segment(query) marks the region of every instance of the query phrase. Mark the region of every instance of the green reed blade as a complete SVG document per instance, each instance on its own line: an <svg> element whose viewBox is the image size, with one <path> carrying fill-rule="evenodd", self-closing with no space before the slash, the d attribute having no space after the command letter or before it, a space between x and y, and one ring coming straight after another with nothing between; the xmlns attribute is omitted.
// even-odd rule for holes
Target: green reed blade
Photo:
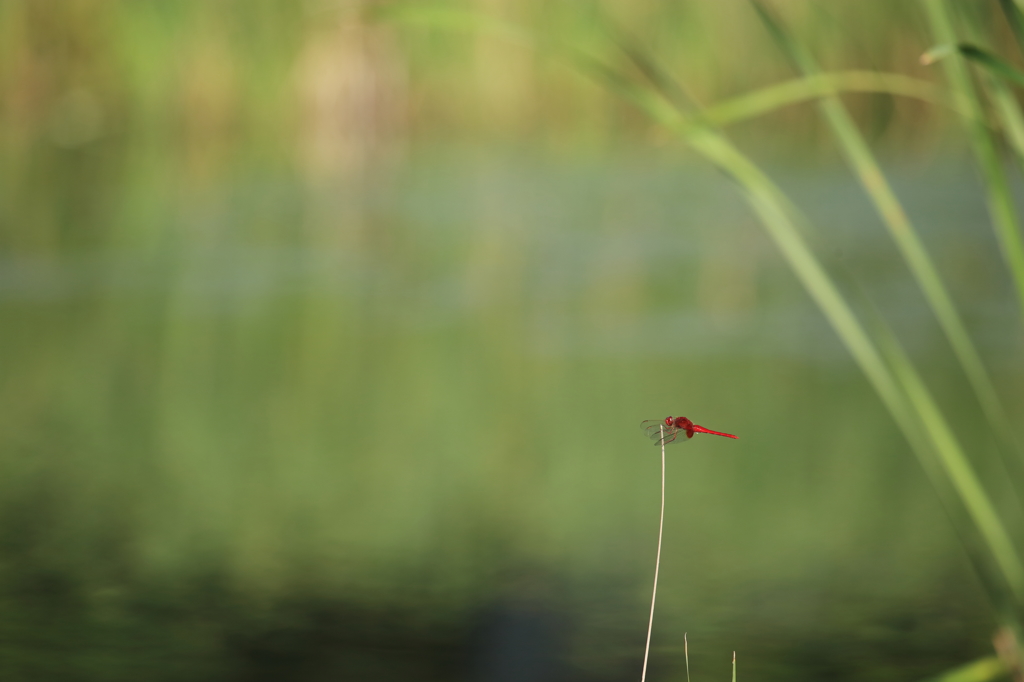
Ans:
<svg viewBox="0 0 1024 682"><path fill-rule="evenodd" d="M1024 603L1024 565L995 507L970 463L960 444L924 382L894 335L878 318L877 325L880 347L919 416L931 441L940 463L990 550L1002 575L1018 603Z"/></svg>
<svg viewBox="0 0 1024 682"><path fill-rule="evenodd" d="M1017 41L1018 45L1024 48L1024 13L1014 0L999 0L999 3L1005 17Z"/></svg>
<svg viewBox="0 0 1024 682"><path fill-rule="evenodd" d="M987 512L991 507L982 489L971 483L973 473L950 445L951 439L942 420L928 411L929 402L918 390L911 401L904 388L918 388L904 376L897 380L847 302L805 240L805 222L800 213L771 179L725 137L705 123L689 120L668 100L651 87L642 86L583 51L563 44L560 52L610 91L633 104L733 178L744 192L745 197L790 266L862 370L927 471L934 471L939 457L944 472L966 477L953 485L979 528L980 535L1010 584L1016 585L1024 570L1013 566L1013 553L1006 551L999 519ZM939 444L946 449L938 454L932 448ZM929 439L922 437L922 427L929 429Z"/></svg>
<svg viewBox="0 0 1024 682"><path fill-rule="evenodd" d="M1020 160L1024 161L1024 118L1016 99L1001 82L998 87L993 88L993 97L997 112L1004 125L1007 138ZM999 4L1020 48L1024 50L1024 13L1019 5L1013 0L999 0ZM1015 69L1018 74L1021 72Z"/></svg>
<svg viewBox="0 0 1024 682"><path fill-rule="evenodd" d="M989 79L988 88L997 114L1001 122L1008 141L1020 160L1024 162L1024 118L1014 95L1004 82L995 79Z"/></svg>
<svg viewBox="0 0 1024 682"><path fill-rule="evenodd" d="M1001 444L1000 453L1017 486L1024 482L1024 463L1009 418L989 373L966 328L949 292L910 219L848 111L835 93L824 96L819 103L820 110L840 145L847 161L857 176L904 259L939 323L974 391L989 424ZM773 13L758 0L751 0L752 5L770 33L796 68L809 77L818 75L820 71L815 59L786 29Z"/></svg>
<svg viewBox="0 0 1024 682"><path fill-rule="evenodd" d="M1006 665L996 656L988 656L948 671L938 676L929 678L927 682L987 682L1005 677L1010 672Z"/></svg>
<svg viewBox="0 0 1024 682"><path fill-rule="evenodd" d="M1019 104L1007 84L1024 85L1024 73L1003 59L980 47L967 43L962 43L956 47L959 54L979 67L989 77L984 79L986 87L1010 144L1020 159L1024 162L1024 117L1021 113ZM1018 10L1016 14L1007 13L1016 34L1020 27L1015 25L1020 18Z"/></svg>
<svg viewBox="0 0 1024 682"><path fill-rule="evenodd" d="M867 376L927 471L934 473L938 463L978 530L1005 581L1019 603L1024 603L1024 568L994 507L947 424L925 388L893 339L887 343L888 357L898 377L898 382L882 360L874 344L804 239L798 226L803 220L773 182L723 136L705 125L687 122L671 103L621 77L605 84L635 103L663 125L684 137L689 145L731 175L745 191L748 200L794 271ZM921 426L930 444L922 443ZM651 59L640 70L650 71Z"/></svg>
<svg viewBox="0 0 1024 682"><path fill-rule="evenodd" d="M1020 86L1024 87L1024 74L1014 66L997 56L977 46L966 43L962 43L957 46L957 52L970 61L977 64L996 76Z"/></svg>
<svg viewBox="0 0 1024 682"><path fill-rule="evenodd" d="M1021 236L1016 209L1013 202L1004 168L991 135L983 122L984 118L981 105L966 68L964 58L958 54L942 60L951 89L963 108L971 112L965 119L971 143L984 177L989 209L1001 250L1015 284L1019 304L1024 312L1024 241ZM937 42L944 45L952 45L957 43L949 8L946 0L923 0L930 26Z"/></svg>
<svg viewBox="0 0 1024 682"><path fill-rule="evenodd" d="M968 510L985 544L1017 599L1024 602L1024 572L1002 523L943 419L921 387L908 380L904 371L898 386L888 368L882 363L879 353L848 305L805 242L794 222L781 208L774 185L727 143L707 133L699 134L690 133L687 139L692 146L732 175L743 187L755 211L797 275L864 372L926 469L934 470L936 457L962 503ZM918 418L929 437L930 444L922 442Z"/></svg>
<svg viewBox="0 0 1024 682"><path fill-rule="evenodd" d="M1020 161L1024 163L1024 119L1017 99L1010 86L1024 84L1024 73L1006 61L980 45L985 38L975 14L965 10L961 14L963 27L970 40L957 46L958 53L977 67L980 85L993 105L992 109L1010 145ZM1019 7L1011 0L1000 5L1019 43L1021 37L1022 17Z"/></svg>
<svg viewBox="0 0 1024 682"><path fill-rule="evenodd" d="M911 98L950 108L962 114L966 112L957 109L958 103L940 88L929 82L901 74L853 70L847 71L814 74L754 90L709 106L704 113L706 119L722 126L757 117L791 105L817 99L839 92L852 92L886 94Z"/></svg>

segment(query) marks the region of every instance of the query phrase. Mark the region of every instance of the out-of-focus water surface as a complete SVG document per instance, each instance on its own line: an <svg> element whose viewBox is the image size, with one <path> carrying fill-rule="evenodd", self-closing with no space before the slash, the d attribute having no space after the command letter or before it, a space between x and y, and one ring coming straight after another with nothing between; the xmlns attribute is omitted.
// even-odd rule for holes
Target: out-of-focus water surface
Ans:
<svg viewBox="0 0 1024 682"><path fill-rule="evenodd" d="M0 678L15 680L623 680L640 676L658 529L660 454L641 433L639 422L679 414L739 440L702 436L668 451L665 538L649 674L652 680L685 679L684 632L696 678L725 677L736 650L741 679L912 681L988 655L996 617L936 496L889 416L730 182L567 66L480 35L381 22L359 2L0 2ZM894 326L1018 538L1022 517L969 388L891 241L808 105L738 127L738 138L810 217L810 240L861 312L875 308ZM909 100L859 95L844 99L874 146L951 291L1012 415L1024 407L1020 318L986 212L983 189L957 127L942 110ZM741 3L665 3L605 3L605 9L675 68L698 99L711 102L793 76L752 13ZM909 4L858 0L852 3L788 3L784 14L828 68L874 68L934 79L916 60L930 40ZM592 6L469 2L465 5L585 39L599 23Z"/></svg>
<svg viewBox="0 0 1024 682"><path fill-rule="evenodd" d="M248 172L204 192L172 191L146 172L126 173L114 189L86 198L63 196L67 247L11 254L2 263L3 349L3 629L21 670L46 670L55 649L85 668L163 671L169 677L277 670L284 676L389 675L425 679L504 669L521 649L558 662L560 679L620 679L633 673L642 650L657 531L659 453L638 429L640 420L682 414L741 439L702 437L669 451L667 516L652 670L678 677L684 631L701 674L722 674L735 649L747 674L844 679L879 670L896 680L937 671L985 652L989 610L927 481L864 380L724 177L703 168L651 155L569 162L525 154L424 156L398 169L312 191L280 172ZM990 447L942 341L891 253L886 236L841 169L782 174L828 236L828 248L900 329L967 442L984 456ZM956 292L1008 396L1019 386L1020 363L1006 279L988 266L996 257L977 186L966 164L952 159L893 172L943 269L957 273ZM1001 470L992 462L987 477L998 486Z"/></svg>

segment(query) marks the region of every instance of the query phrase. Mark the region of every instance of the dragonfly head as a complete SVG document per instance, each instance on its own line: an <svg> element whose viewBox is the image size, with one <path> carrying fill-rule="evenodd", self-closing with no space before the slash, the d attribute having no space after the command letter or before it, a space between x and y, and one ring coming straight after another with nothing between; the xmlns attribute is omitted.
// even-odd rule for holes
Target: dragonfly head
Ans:
<svg viewBox="0 0 1024 682"><path fill-rule="evenodd" d="M670 416L664 420L665 425L669 427L673 427L674 426L675 418L674 418Z"/></svg>

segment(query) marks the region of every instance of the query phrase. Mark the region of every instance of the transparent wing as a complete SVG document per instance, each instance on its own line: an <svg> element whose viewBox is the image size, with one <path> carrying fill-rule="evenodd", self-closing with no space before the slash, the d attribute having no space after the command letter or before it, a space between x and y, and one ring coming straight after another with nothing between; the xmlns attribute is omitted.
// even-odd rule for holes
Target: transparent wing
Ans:
<svg viewBox="0 0 1024 682"><path fill-rule="evenodd" d="M641 423L641 427L647 437L654 441L656 446L666 445L674 443L683 443L688 440L686 432L673 426L666 425L663 420L647 420Z"/></svg>
<svg viewBox="0 0 1024 682"><path fill-rule="evenodd" d="M663 426L667 432L673 428L665 425L664 420L646 420L641 423L641 428L647 437L653 440L661 439L663 434L662 430Z"/></svg>

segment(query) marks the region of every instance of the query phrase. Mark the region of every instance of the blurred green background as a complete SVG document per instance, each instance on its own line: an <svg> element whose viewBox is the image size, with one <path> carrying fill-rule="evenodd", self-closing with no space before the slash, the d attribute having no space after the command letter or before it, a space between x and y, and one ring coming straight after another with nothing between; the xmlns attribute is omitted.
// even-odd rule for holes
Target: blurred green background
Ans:
<svg viewBox="0 0 1024 682"><path fill-rule="evenodd" d="M639 676L657 539L659 459L638 422L678 414L741 439L700 438L669 453L665 540L650 678L684 680L683 633L698 677L724 679L735 649L742 679L917 680L988 654L996 618L935 495L888 414L727 178L562 59L486 32L449 30L379 17L377 4L324 0L0 0L0 676L7 680L622 680ZM1015 532L1021 515L980 414L919 292L811 104L780 110L729 130L813 218L826 262L879 306L905 342ZM844 98L923 234L1013 415L1024 403L1020 321L961 127L948 110L916 100L858 93ZM612 21L658 57L706 105L795 75L746 2L467 0L456 5L595 45ZM777 2L789 25L827 69L880 70L942 83L941 71L917 63L932 42L917 2ZM1008 32L984 3L974 3L997 44Z"/></svg>

